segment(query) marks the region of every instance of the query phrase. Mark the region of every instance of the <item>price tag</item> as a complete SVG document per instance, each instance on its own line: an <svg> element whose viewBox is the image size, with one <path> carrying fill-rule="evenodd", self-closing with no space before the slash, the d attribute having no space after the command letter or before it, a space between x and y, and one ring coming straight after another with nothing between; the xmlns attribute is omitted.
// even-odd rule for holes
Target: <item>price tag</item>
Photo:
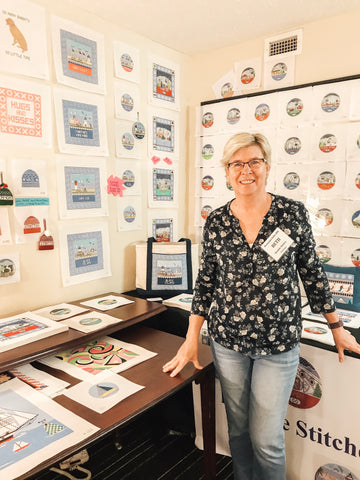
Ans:
<svg viewBox="0 0 360 480"><path fill-rule="evenodd" d="M293 240L278 227L277 227L268 238L261 247L265 251L276 261L278 261L288 249L293 242Z"/></svg>

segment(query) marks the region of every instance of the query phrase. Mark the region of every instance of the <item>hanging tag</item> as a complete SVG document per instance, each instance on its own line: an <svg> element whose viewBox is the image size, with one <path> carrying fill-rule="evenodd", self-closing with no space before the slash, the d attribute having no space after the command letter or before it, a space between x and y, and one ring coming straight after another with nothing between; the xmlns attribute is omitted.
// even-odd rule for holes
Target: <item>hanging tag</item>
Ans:
<svg viewBox="0 0 360 480"><path fill-rule="evenodd" d="M50 233L46 228L46 221L45 219L43 220L44 226L44 231L39 240L39 250L50 250L54 249L54 242L53 238L50 234Z"/></svg>
<svg viewBox="0 0 360 480"><path fill-rule="evenodd" d="M285 234L278 226L268 238L261 247L265 251L276 261L278 261L288 249L293 242L292 238Z"/></svg>
<svg viewBox="0 0 360 480"><path fill-rule="evenodd" d="M3 182L3 174L1 171L0 195L0 205L13 205L13 201L14 203L12 192L8 189L8 185L7 184Z"/></svg>
<svg viewBox="0 0 360 480"><path fill-rule="evenodd" d="M137 113L137 121L133 124L132 128L132 132L136 139L143 139L145 135L145 128L143 124L139 121L139 113Z"/></svg>

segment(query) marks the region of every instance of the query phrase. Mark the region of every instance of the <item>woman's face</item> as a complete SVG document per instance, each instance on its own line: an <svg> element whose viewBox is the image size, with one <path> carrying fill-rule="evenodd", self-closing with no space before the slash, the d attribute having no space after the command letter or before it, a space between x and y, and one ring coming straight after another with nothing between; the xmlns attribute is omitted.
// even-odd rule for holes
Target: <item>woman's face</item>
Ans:
<svg viewBox="0 0 360 480"><path fill-rule="evenodd" d="M234 191L236 197L243 195L250 195L261 192L265 192L266 181L270 168L268 164L262 160L264 157L261 149L256 145L241 148L233 155L226 168L226 176ZM260 160L260 162L254 162L258 163L251 168L249 165L240 166L237 162L242 162L246 163L253 160Z"/></svg>

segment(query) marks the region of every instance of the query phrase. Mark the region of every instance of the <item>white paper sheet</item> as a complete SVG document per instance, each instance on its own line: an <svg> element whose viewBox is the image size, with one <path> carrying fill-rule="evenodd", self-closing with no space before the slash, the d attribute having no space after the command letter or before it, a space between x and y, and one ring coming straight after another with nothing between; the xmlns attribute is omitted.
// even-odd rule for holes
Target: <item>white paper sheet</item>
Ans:
<svg viewBox="0 0 360 480"><path fill-rule="evenodd" d="M61 321L62 323L73 329L80 331L84 333L88 333L99 330L108 326L111 325L122 322L123 320L117 318L100 312L91 311L87 313Z"/></svg>
<svg viewBox="0 0 360 480"><path fill-rule="evenodd" d="M49 198L45 197L17 197L15 200L14 216L15 222L15 240L18 244L38 242L43 230L43 220L48 218Z"/></svg>
<svg viewBox="0 0 360 480"><path fill-rule="evenodd" d="M346 136L346 132L345 125L341 124L332 123L327 125L325 124L312 129L312 149L314 161L329 162L342 162L345 160Z"/></svg>
<svg viewBox="0 0 360 480"><path fill-rule="evenodd" d="M236 89L245 91L259 88L261 84L262 74L262 57L256 57L239 61L235 63Z"/></svg>
<svg viewBox="0 0 360 480"><path fill-rule="evenodd" d="M12 243L12 239L9 221L9 208L3 205L0 209L0 245L9 245Z"/></svg>
<svg viewBox="0 0 360 480"><path fill-rule="evenodd" d="M346 175L344 193L345 198L351 200L360 200L360 167L359 162L348 162L346 168Z"/></svg>
<svg viewBox="0 0 360 480"><path fill-rule="evenodd" d="M157 354L136 345L123 342L117 339L105 336L80 346L61 352L54 356L43 358L40 362L51 367L64 371L78 379L84 380L92 384L96 384L100 380L107 379L110 373L119 373L153 357ZM86 357L86 365L84 362Z"/></svg>
<svg viewBox="0 0 360 480"><path fill-rule="evenodd" d="M108 146L106 128L106 124L105 105L104 98L96 95L64 88L54 88L54 94L55 114L57 127L58 145L61 153L82 155L108 156Z"/></svg>
<svg viewBox="0 0 360 480"><path fill-rule="evenodd" d="M110 256L108 225L104 222L93 222L91 223L82 223L78 225L71 225L67 226L63 225L59 226L60 255L63 286L67 286L93 280L97 280L111 275Z"/></svg>
<svg viewBox="0 0 360 480"><path fill-rule="evenodd" d="M230 70L212 85L212 88L217 99L229 98L235 95L239 95L240 91L235 91L235 74L234 70Z"/></svg>
<svg viewBox="0 0 360 480"><path fill-rule="evenodd" d="M68 327L30 312L27 312L2 319L0 321L0 352L3 352L13 348L20 347L25 344L63 332L69 329Z"/></svg>
<svg viewBox="0 0 360 480"><path fill-rule="evenodd" d="M107 295L107 296L95 298L81 303L81 304L91 308L95 308L99 310L105 311L113 309L129 304L134 303L134 301L121 296L113 295Z"/></svg>
<svg viewBox="0 0 360 480"><path fill-rule="evenodd" d="M116 118L128 120L133 120L133 121L137 119L137 115L140 111L141 104L140 91L139 86L129 82L123 81L114 82L115 102L115 114Z"/></svg>
<svg viewBox="0 0 360 480"><path fill-rule="evenodd" d="M345 82L336 82L328 84L314 86L313 91L314 119L325 122L332 122L341 121L349 118L351 89L352 88L351 81L347 81Z"/></svg>
<svg viewBox="0 0 360 480"><path fill-rule="evenodd" d="M309 183L309 178L308 169L303 165L296 164L292 165L276 165L276 192L281 195L295 199L299 199L308 193Z"/></svg>
<svg viewBox="0 0 360 480"><path fill-rule="evenodd" d="M51 20L51 27L55 70L58 83L95 93L106 94L105 81L105 65L104 42L104 35L67 20L52 15Z"/></svg>
<svg viewBox="0 0 360 480"><path fill-rule="evenodd" d="M312 227L314 234L321 235L339 235L342 227L342 222L344 207L344 201L331 199L325 200L321 200L317 197L312 197L308 196L307 199L306 204L309 214Z"/></svg>
<svg viewBox="0 0 360 480"><path fill-rule="evenodd" d="M48 66L46 26L45 17L45 9L41 6L25 0L2 0L0 14L0 23L2 27L0 30L0 59L1 69L10 73L15 73L45 79L49 78Z"/></svg>
<svg viewBox="0 0 360 480"><path fill-rule="evenodd" d="M332 198L343 198L344 194L345 174L346 164L343 162L337 162L335 163L316 163L307 166L309 173L309 192L311 196L321 199Z"/></svg>
<svg viewBox="0 0 360 480"><path fill-rule="evenodd" d="M116 159L116 164L115 173L118 177L124 181L124 185L125 189L123 192L124 197L136 195L141 195L142 191L142 166L141 161L132 159Z"/></svg>
<svg viewBox="0 0 360 480"><path fill-rule="evenodd" d="M349 200L343 202L343 208L342 213L343 221L342 225L341 234L346 237L360 238L360 207L359 202Z"/></svg>
<svg viewBox="0 0 360 480"><path fill-rule="evenodd" d="M132 131L133 123L132 121L124 120L115 120L115 135L116 153L117 157L124 158L128 158L141 159L144 154L144 149L145 149L143 140L136 139Z"/></svg>
<svg viewBox="0 0 360 480"><path fill-rule="evenodd" d="M64 450L84 440L99 430L98 428L69 411L16 378L0 386L1 404L1 414L4 419L9 419L9 423L14 425L14 438L2 444L0 462L0 467L3 477L9 479L16 478L23 474Z"/></svg>
<svg viewBox="0 0 360 480"><path fill-rule="evenodd" d="M117 197L116 200L117 213L118 225L118 231L122 231L141 230L143 226L143 216L142 214L143 210L142 206L143 204L141 196L125 196L123 197Z"/></svg>
<svg viewBox="0 0 360 480"><path fill-rule="evenodd" d="M312 87L306 87L300 89L284 91L278 93L279 107L279 116L281 125L285 127L292 127L298 125L310 124L313 118L312 97Z"/></svg>
<svg viewBox="0 0 360 480"><path fill-rule="evenodd" d="M278 101L277 92L272 94L255 96L248 98L248 107L250 126L252 129L256 129L263 128L269 126L273 126L279 123L278 105Z"/></svg>
<svg viewBox="0 0 360 480"><path fill-rule="evenodd" d="M360 313L347 310L336 309L338 313L339 319L343 321L345 327L358 328L360 327ZM310 306L306 305L302 310L302 318L310 320L315 320L323 323L327 323L327 322L323 315L311 312Z"/></svg>
<svg viewBox="0 0 360 480"><path fill-rule="evenodd" d="M235 99L228 101L220 102L217 108L218 116L218 132L226 134L230 137L233 134L238 133L241 131L248 131L251 123L249 119L248 104L248 98L242 98L240 99Z"/></svg>
<svg viewBox="0 0 360 480"><path fill-rule="evenodd" d="M347 141L346 154L347 162L356 162L360 160L360 122L356 122L352 123L347 123Z"/></svg>
<svg viewBox="0 0 360 480"><path fill-rule="evenodd" d="M307 320L303 320L302 331L301 337L304 338L314 340L326 344L334 346L335 344L330 328L324 324L320 324L316 322L312 322Z"/></svg>
<svg viewBox="0 0 360 480"><path fill-rule="evenodd" d="M316 252L319 257L321 262L325 264L329 263L329 264L337 266L342 266L342 256L343 242L340 237L325 236L321 236L316 235L314 238L316 243Z"/></svg>
<svg viewBox="0 0 360 480"><path fill-rule="evenodd" d="M311 127L302 126L300 129L295 127L291 128L278 129L277 142L278 162L290 164L297 163L308 163L311 159Z"/></svg>
<svg viewBox="0 0 360 480"><path fill-rule="evenodd" d="M115 76L132 82L139 83L141 78L140 55L139 49L133 46L123 42L115 41L113 45L114 45L114 60Z"/></svg>
<svg viewBox="0 0 360 480"><path fill-rule="evenodd" d="M267 90L281 88L290 86L294 85L295 69L295 56L288 56L277 60L271 59L265 62L264 63L264 89Z"/></svg>
<svg viewBox="0 0 360 480"><path fill-rule="evenodd" d="M36 197L47 196L46 160L26 159L12 158L12 187L14 196L32 196Z"/></svg>
<svg viewBox="0 0 360 480"><path fill-rule="evenodd" d="M37 391L51 398L60 394L70 384L53 376L48 373L34 367L29 363L28 364L22 365L14 369L9 370L9 372L23 382L27 384L33 388Z"/></svg>
<svg viewBox="0 0 360 480"><path fill-rule="evenodd" d="M71 317L87 311L88 309L74 305L66 303L61 303L54 305L45 307L32 311L36 314L54 321L60 321Z"/></svg>
<svg viewBox="0 0 360 480"><path fill-rule="evenodd" d="M206 167L211 166L222 166L221 161L225 144L231 135L229 134L220 135L221 134L213 136L204 136L198 138L199 148L199 154L197 158L196 166L201 166Z"/></svg>
<svg viewBox="0 0 360 480"><path fill-rule="evenodd" d="M341 255L342 259L341 266L348 267L360 267L360 238L353 238L343 237L342 244Z"/></svg>

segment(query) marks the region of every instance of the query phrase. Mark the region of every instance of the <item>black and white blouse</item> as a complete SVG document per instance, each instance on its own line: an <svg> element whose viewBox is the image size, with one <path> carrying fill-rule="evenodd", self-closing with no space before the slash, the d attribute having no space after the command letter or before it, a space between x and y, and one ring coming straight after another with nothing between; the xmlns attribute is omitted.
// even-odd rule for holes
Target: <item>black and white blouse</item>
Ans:
<svg viewBox="0 0 360 480"><path fill-rule="evenodd" d="M303 203L273 194L272 205L263 220L263 224L255 241L250 247L242 231L238 220L230 211L230 202L212 212L208 217L204 228L203 249L198 276L195 287L191 313L203 316L207 319L209 333L214 340L227 348L246 353L263 355L283 352L292 349L301 339L301 303L298 272L303 283L312 311L316 313L333 312L335 307L327 279L315 250L315 244L307 212ZM280 259L276 261L260 247L277 227L278 227L294 241Z"/></svg>

